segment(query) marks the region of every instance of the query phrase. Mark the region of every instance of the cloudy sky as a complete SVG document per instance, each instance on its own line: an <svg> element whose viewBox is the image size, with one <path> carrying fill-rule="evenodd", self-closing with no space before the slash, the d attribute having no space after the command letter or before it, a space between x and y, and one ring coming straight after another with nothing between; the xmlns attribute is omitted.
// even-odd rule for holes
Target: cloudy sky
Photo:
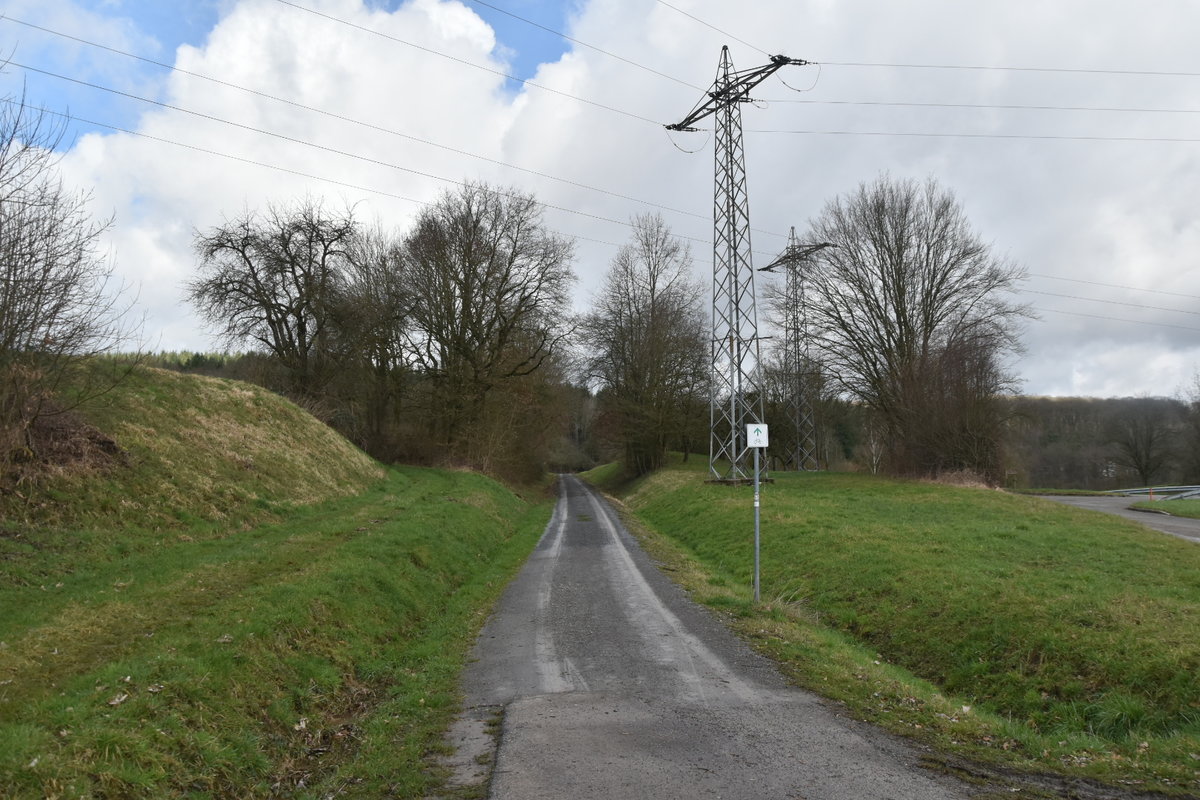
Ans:
<svg viewBox="0 0 1200 800"><path fill-rule="evenodd" d="M955 192L981 236L1030 272L1021 296L1039 313L1023 334L1028 353L1015 364L1028 394L1170 395L1189 383L1200 364L1200 66L1195 44L1200 8L1193 0L1160 0L1150 6L1106 0L909 0L753 0L574 0L6 0L1 12L2 95L73 116L62 168L70 184L93 189L95 214L115 216L109 244L119 275L137 291L152 349L213 349L214 342L181 298L194 266L192 236L244 211L310 195L403 230L422 206L463 180L482 180L531 192L546 204L546 224L577 239L578 307L586 308L633 215L659 210L677 234L691 238L699 275L711 269L712 143L707 133L667 134L662 125L682 119L712 83L722 44L739 70L765 64L773 53L821 64L787 68L760 86L743 115L756 265L763 265L831 199L886 171L896 178L934 178Z"/></svg>

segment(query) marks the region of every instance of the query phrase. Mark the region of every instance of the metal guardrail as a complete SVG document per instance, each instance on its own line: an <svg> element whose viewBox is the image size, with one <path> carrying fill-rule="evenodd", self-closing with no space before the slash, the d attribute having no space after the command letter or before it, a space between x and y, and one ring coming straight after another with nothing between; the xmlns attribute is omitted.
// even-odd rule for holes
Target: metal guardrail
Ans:
<svg viewBox="0 0 1200 800"><path fill-rule="evenodd" d="M1145 496L1162 495L1164 500L1200 498L1200 486L1192 485L1190 486L1159 486L1114 490L1110 490L1103 493L1123 496Z"/></svg>

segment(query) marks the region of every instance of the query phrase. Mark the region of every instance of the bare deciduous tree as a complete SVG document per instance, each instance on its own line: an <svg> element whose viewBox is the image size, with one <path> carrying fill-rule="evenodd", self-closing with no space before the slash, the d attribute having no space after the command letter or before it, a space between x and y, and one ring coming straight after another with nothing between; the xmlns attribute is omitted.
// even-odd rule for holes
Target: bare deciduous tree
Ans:
<svg viewBox="0 0 1200 800"><path fill-rule="evenodd" d="M249 343L264 346L287 371L290 390L303 398L317 395L328 377L333 319L339 294L351 270L353 243L358 229L352 213L329 214L319 202L308 199L290 207L270 206L264 216L250 211L205 233L196 232L193 246L200 260L198 277L188 284L189 299L230 345Z"/></svg>
<svg viewBox="0 0 1200 800"><path fill-rule="evenodd" d="M400 422L400 403L411 368L405 349L405 333L412 296L405 283L401 240L377 224L361 229L350 245L349 271L336 307L334 333L337 341L334 347L351 384L341 392L347 401L364 408L365 441L376 456L388 456L390 434L388 430Z"/></svg>
<svg viewBox="0 0 1200 800"><path fill-rule="evenodd" d="M894 180L886 175L828 203L812 224L806 239L836 244L816 254L808 285L810 330L832 376L849 395L870 407L884 423L892 468L906 473L968 468L991 474L998 467L997 408L987 401L1014 384L1001 365L1004 355L1018 348L1018 323L1027 310L1006 296L1024 276L1024 270L992 254L990 247L975 233L954 196L933 181ZM979 451L980 437L987 441L987 453ZM944 416L947 408L955 409L952 419Z"/></svg>
<svg viewBox="0 0 1200 800"><path fill-rule="evenodd" d="M412 298L408 326L410 352L415 362L435 384L430 407L440 439L454 451L466 428L483 417L485 400L499 382L533 373L557 350L571 330L568 320L568 290L575 278L571 268L573 242L544 228L540 207L532 196L497 189L481 183L469 183L456 191L447 193L420 214L413 232L404 240L404 279Z"/></svg>
<svg viewBox="0 0 1200 800"><path fill-rule="evenodd" d="M623 447L625 468L633 474L643 474L660 466L671 436L680 432L706 383L707 335L701 308L703 288L690 274L692 261L689 247L673 236L660 215L636 216L632 241L621 248L612 263L595 306L582 326L588 356L586 370L589 379L600 386L600 403Z"/></svg>
<svg viewBox="0 0 1200 800"><path fill-rule="evenodd" d="M1131 398L1120 401L1120 406L1110 423L1110 437L1115 450L1115 459L1117 463L1133 471L1142 486L1148 486L1163 473L1173 459L1180 432L1176 417L1178 406L1173 401L1151 398Z"/></svg>
<svg viewBox="0 0 1200 800"><path fill-rule="evenodd" d="M51 408L60 411L110 387L120 374L103 375L95 368L85 375L76 369L95 356L128 341L133 332L128 313L131 307L122 290L113 286L112 263L100 253L100 241L110 222L93 220L88 211L89 193L66 189L58 175L57 162L63 127L50 122L47 114L31 108L21 100L6 98L0 109L0 462L8 461L19 451L28 459L34 455L30 431L36 420ZM72 398L55 395L70 378Z"/></svg>

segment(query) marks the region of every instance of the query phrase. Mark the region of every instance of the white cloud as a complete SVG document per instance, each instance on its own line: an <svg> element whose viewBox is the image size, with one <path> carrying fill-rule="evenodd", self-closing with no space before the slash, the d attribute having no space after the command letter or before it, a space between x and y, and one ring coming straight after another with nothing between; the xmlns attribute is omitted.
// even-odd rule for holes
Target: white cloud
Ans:
<svg viewBox="0 0 1200 800"><path fill-rule="evenodd" d="M396 130L497 157L508 110L501 97L503 78L447 61L430 70L428 53L272 2L250 0L234 6L211 33L203 47L181 46L175 63L179 68L343 117L320 115L175 71L167 81L162 100L170 105L236 123L240 128L192 114L156 109L143 115L136 130L156 140L123 134L86 135L63 164L73 183L95 186L97 211L114 210L117 220L112 236L121 271L141 285L140 297L149 310L151 340L164 348L202 348L210 344L183 299L183 287L193 270L192 231L220 224L225 217L311 194L324 196L331 204L356 204L360 214L404 226L418 205L350 188L356 186L428 201L449 184L389 166L394 165L458 180L475 170L458 155L384 133ZM394 13L365 10L357 0L329 0L318 7L324 14L486 65L494 41L485 25L459 5L423 0ZM248 163L273 165L347 184L340 186ZM180 143L233 156L239 161L179 147ZM364 121L375 129L345 121Z"/></svg>

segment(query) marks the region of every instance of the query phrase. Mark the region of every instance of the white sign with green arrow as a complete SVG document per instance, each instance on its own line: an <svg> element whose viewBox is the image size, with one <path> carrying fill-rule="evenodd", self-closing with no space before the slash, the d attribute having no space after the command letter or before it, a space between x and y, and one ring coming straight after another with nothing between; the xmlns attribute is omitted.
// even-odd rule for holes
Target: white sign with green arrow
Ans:
<svg viewBox="0 0 1200 800"><path fill-rule="evenodd" d="M768 426L765 424L758 423L746 425L747 448L764 448L768 446Z"/></svg>

